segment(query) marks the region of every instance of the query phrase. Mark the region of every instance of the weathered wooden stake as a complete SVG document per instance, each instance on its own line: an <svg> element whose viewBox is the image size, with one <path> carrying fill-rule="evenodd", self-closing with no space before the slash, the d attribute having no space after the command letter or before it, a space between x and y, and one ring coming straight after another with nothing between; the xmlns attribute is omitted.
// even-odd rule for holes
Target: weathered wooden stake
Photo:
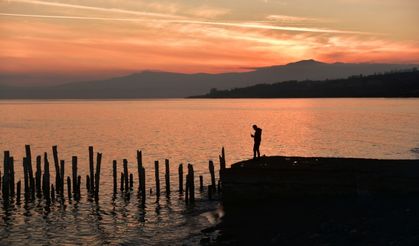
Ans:
<svg viewBox="0 0 419 246"><path fill-rule="evenodd" d="M61 177L60 184L60 192L62 200L64 200L64 189L65 173L65 162L66 161L62 160L60 162L60 179Z"/></svg>
<svg viewBox="0 0 419 246"><path fill-rule="evenodd" d="M156 196L159 197L160 195L160 187L159 172L159 162L157 161L155 161L155 174L156 190Z"/></svg>
<svg viewBox="0 0 419 246"><path fill-rule="evenodd" d="M123 159L123 163L124 175L124 188L125 192L128 192L129 179L128 166L128 161L127 159Z"/></svg>
<svg viewBox="0 0 419 246"><path fill-rule="evenodd" d="M141 178L142 177L141 173L143 165L142 160L142 151L137 150L137 169L139 182L139 186L138 188L140 192L142 191L143 181Z"/></svg>
<svg viewBox="0 0 419 246"><path fill-rule="evenodd" d="M179 191L181 195L183 192L183 164L180 164L178 168L179 182Z"/></svg>
<svg viewBox="0 0 419 246"><path fill-rule="evenodd" d="M16 200L18 204L20 203L21 191L21 182L20 179L17 183L17 189L16 196Z"/></svg>
<svg viewBox="0 0 419 246"><path fill-rule="evenodd" d="M3 174L4 172L2 189L3 201L6 205L7 204L9 203L10 185L10 179L9 181L10 175L10 170L9 166L10 152L8 151L4 151L4 159Z"/></svg>
<svg viewBox="0 0 419 246"><path fill-rule="evenodd" d="M121 172L120 177L120 188L121 192L124 191L124 174L125 173Z"/></svg>
<svg viewBox="0 0 419 246"><path fill-rule="evenodd" d="M113 193L116 194L117 192L117 161L115 160L113 160Z"/></svg>
<svg viewBox="0 0 419 246"><path fill-rule="evenodd" d="M166 196L170 196L170 164L168 159L165 159L165 176L166 192Z"/></svg>
<svg viewBox="0 0 419 246"><path fill-rule="evenodd" d="M23 157L23 163L24 179L24 195L26 201L29 197L29 185L28 168L27 157Z"/></svg>
<svg viewBox="0 0 419 246"><path fill-rule="evenodd" d="M131 173L130 172L129 185L130 190L134 189L133 188L133 174Z"/></svg>
<svg viewBox="0 0 419 246"><path fill-rule="evenodd" d="M68 175L67 177L67 186L68 198L71 202L72 197L71 190L71 179Z"/></svg>
<svg viewBox="0 0 419 246"><path fill-rule="evenodd" d="M41 189L42 185L41 180L42 175L41 166L41 157L39 154L36 159L36 180L35 178L36 184L36 191L37 197L41 197L42 191Z"/></svg>
<svg viewBox="0 0 419 246"><path fill-rule="evenodd" d="M199 176L200 186L200 192L204 191L203 190L203 176L201 175Z"/></svg>
<svg viewBox="0 0 419 246"><path fill-rule="evenodd" d="M213 161L210 160L209 163L209 169L211 177L211 186L214 190L216 186L215 175L214 166Z"/></svg>
<svg viewBox="0 0 419 246"><path fill-rule="evenodd" d="M188 171L189 185L190 195L190 199L192 203L195 201L195 194L194 177L194 173L193 166L190 164L188 164Z"/></svg>
<svg viewBox="0 0 419 246"><path fill-rule="evenodd" d="M32 165L31 152L30 145L25 145L25 149L27 161L27 166L29 185L30 193L32 198L36 197L35 196L35 183L33 173Z"/></svg>
<svg viewBox="0 0 419 246"><path fill-rule="evenodd" d="M188 204L189 204L189 198L190 190L190 186L189 182L190 184L189 174L186 174L186 180L185 184L186 182L185 189L185 203Z"/></svg>
<svg viewBox="0 0 419 246"><path fill-rule="evenodd" d="M78 180L77 167L77 163L78 161L77 156L72 156L72 179L73 195L75 200L77 201L78 199Z"/></svg>
<svg viewBox="0 0 419 246"><path fill-rule="evenodd" d="M144 206L146 201L146 182L145 169L142 165L141 170L141 176L140 181L141 179L143 183L142 184L141 190L142 200L142 206Z"/></svg>
<svg viewBox="0 0 419 246"><path fill-rule="evenodd" d="M10 180L10 196L12 196L12 198L15 194L15 180L14 163L14 159L15 158L11 157L9 159L9 164Z"/></svg>
<svg viewBox="0 0 419 246"><path fill-rule="evenodd" d="M77 178L77 201L80 200L81 196L81 189L80 191L81 183L81 177L80 174Z"/></svg>
<svg viewBox="0 0 419 246"><path fill-rule="evenodd" d="M208 199L211 200L212 200L212 195L213 189L212 185L208 185Z"/></svg>
<svg viewBox="0 0 419 246"><path fill-rule="evenodd" d="M55 193L54 184L51 184L51 201L54 202L55 202Z"/></svg>
<svg viewBox="0 0 419 246"><path fill-rule="evenodd" d="M95 200L97 201L99 199L100 181L101 163L102 157L102 153L97 153L96 166L95 183Z"/></svg>
<svg viewBox="0 0 419 246"><path fill-rule="evenodd" d="M89 193L90 193L90 179L89 175L86 175L86 188Z"/></svg>
<svg viewBox="0 0 419 246"><path fill-rule="evenodd" d="M42 186L44 198L45 198L48 204L49 204L50 200L50 174L48 157L46 151L44 154L44 169L43 180L42 182L43 186Z"/></svg>
<svg viewBox="0 0 419 246"><path fill-rule="evenodd" d="M90 191L93 195L93 193L95 189L94 170L94 151L93 146L89 146L89 162L90 180Z"/></svg>
<svg viewBox="0 0 419 246"><path fill-rule="evenodd" d="M54 165L55 169L55 185L57 195L60 192L61 188L61 173L59 163L58 152L57 147L55 144L52 148L53 152Z"/></svg>

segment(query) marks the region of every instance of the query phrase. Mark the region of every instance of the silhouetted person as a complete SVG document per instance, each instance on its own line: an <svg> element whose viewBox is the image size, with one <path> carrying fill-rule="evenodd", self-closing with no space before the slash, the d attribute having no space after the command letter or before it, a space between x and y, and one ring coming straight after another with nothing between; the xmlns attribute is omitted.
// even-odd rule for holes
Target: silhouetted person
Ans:
<svg viewBox="0 0 419 246"><path fill-rule="evenodd" d="M255 133L250 136L253 138L254 138L254 148L253 146L254 159L256 159L256 154L259 159L260 157L260 151L259 149L261 141L262 129L257 127L257 125L253 125L253 129L255 130Z"/></svg>

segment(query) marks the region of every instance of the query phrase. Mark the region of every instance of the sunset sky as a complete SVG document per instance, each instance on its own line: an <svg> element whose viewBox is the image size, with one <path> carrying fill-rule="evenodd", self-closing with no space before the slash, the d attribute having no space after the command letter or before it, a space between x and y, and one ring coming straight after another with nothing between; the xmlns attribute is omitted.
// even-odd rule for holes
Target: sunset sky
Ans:
<svg viewBox="0 0 419 246"><path fill-rule="evenodd" d="M0 0L0 83L25 84L46 83L59 83L78 80L104 78L146 70L159 70L190 73L199 72L215 73L229 71L240 71L255 67L283 64L305 59L314 59L325 62L419 63L419 1L415 0L220 0L205 1L179 0L155 1L129 0L54 0Z"/></svg>

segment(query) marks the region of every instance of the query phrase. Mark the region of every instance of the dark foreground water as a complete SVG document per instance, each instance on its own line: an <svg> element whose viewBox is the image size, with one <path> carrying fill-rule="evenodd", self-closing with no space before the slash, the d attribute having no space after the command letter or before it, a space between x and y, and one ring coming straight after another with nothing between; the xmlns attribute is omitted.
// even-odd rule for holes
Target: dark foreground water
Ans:
<svg viewBox="0 0 419 246"><path fill-rule="evenodd" d="M22 160L25 144L31 144L33 156L48 152L51 157L51 145L58 145L59 157L67 162L67 175L72 154L79 156L79 172L82 177L82 200L78 203L53 204L48 210L40 200L27 204L14 205L7 209L0 208L0 245L37 243L42 244L130 244L134 245L177 244L196 244L204 237L213 235L202 235L201 230L215 224L223 213L217 209L218 202L208 202L203 194L198 193L198 199L195 206L186 206L182 196L175 192L167 199L164 192L158 202L154 195L150 196L144 209L140 205L135 191L128 202L120 196L112 199L112 160L117 160L120 165L124 157L130 160L129 168L137 180L135 158L137 149L142 150L147 174L148 187L154 187L154 160L159 160L163 165L165 157L171 160L172 188L177 187L177 167L179 163L194 163L196 177L204 174L204 183L209 184L208 160L214 160L218 170L218 156L221 146L225 146L228 164L252 156L251 124L257 124L263 129L262 154L271 155L324 156L415 159L419 157L419 99L292 99L256 100L149 100L127 101L0 101L0 150L10 150L15 159L17 181L22 178ZM100 203L87 201L84 176L88 173L88 145L94 145L95 151L103 152ZM162 186L164 190L163 172L161 173Z"/></svg>

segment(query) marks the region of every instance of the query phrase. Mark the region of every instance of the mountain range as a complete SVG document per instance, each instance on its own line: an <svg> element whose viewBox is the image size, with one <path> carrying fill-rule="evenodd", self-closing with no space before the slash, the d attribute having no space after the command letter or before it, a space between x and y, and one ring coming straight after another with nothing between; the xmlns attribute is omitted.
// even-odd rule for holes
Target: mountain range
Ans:
<svg viewBox="0 0 419 246"><path fill-rule="evenodd" d="M145 98L181 98L196 95L202 95L214 88L221 90L250 86L262 83L266 84L294 80L319 80L345 78L354 75L364 75L409 69L419 66L415 64L385 64L363 63L325 63L313 60L306 60L298 62L275 66L255 68L250 71L213 74L201 73L191 74L151 71L145 71L124 76L103 80L77 82L54 86L22 87L0 84L0 99L90 99Z"/></svg>

